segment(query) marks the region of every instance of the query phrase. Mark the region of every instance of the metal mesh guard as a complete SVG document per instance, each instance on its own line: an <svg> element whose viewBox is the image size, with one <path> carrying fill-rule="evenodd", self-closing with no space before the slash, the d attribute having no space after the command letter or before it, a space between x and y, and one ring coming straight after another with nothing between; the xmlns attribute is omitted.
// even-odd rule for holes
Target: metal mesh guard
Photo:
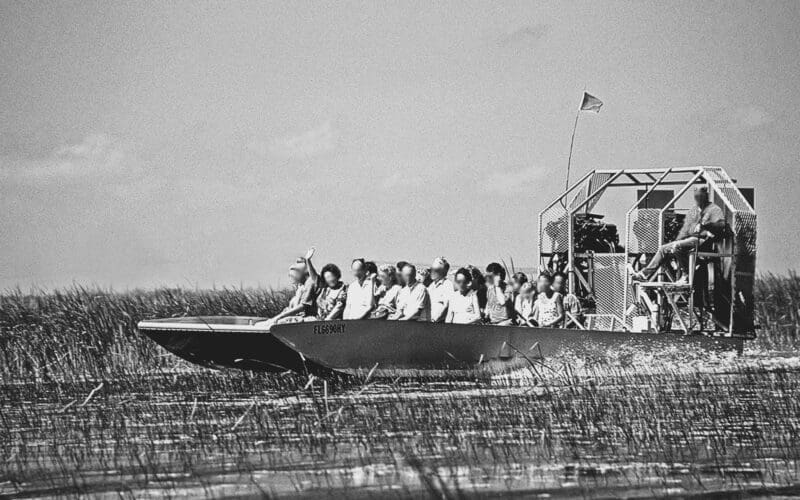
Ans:
<svg viewBox="0 0 800 500"><path fill-rule="evenodd" d="M736 212L734 219L734 230L736 234L737 246L737 252L741 254L750 255L755 255L757 246L756 243L756 215L751 213Z"/></svg>
<svg viewBox="0 0 800 500"><path fill-rule="evenodd" d="M708 177L732 206L733 210L742 212L753 213L753 210L747 201L724 170L718 167L709 167L704 170L708 175Z"/></svg>
<svg viewBox="0 0 800 500"><path fill-rule="evenodd" d="M660 245L659 238L660 209L636 209L631 214L631 218L629 222L631 228L629 237L631 241L627 241L627 249L628 253L655 253Z"/></svg>
<svg viewBox="0 0 800 500"><path fill-rule="evenodd" d="M600 315L588 315L589 322L587 326L592 330L609 331L616 325L619 329L620 325L618 321L617 323L614 318L610 316Z"/></svg>
<svg viewBox="0 0 800 500"><path fill-rule="evenodd" d="M567 252L569 247L568 218L565 210L562 206L557 204L546 211L542 214L540 233L539 238L543 253L548 253Z"/></svg>
<svg viewBox="0 0 800 500"><path fill-rule="evenodd" d="M621 318L624 313L625 264L626 260L626 254L595 254L593 259L594 265L594 293L596 301L596 314L613 314Z"/></svg>

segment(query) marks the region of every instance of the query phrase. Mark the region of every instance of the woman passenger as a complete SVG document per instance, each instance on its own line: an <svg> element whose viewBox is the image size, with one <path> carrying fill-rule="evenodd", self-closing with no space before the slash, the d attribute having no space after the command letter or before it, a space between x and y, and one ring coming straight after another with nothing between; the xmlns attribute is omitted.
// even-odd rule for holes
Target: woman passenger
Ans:
<svg viewBox="0 0 800 500"><path fill-rule="evenodd" d="M485 310L488 302L487 291L488 291L483 274L481 272L478 267L470 265L465 268L471 273L472 282L471 280L471 289L475 291L479 303L481 318L485 317Z"/></svg>
<svg viewBox="0 0 800 500"><path fill-rule="evenodd" d="M417 281L423 284L427 288L432 282L431 272L429 267L419 267L417 274Z"/></svg>
<svg viewBox="0 0 800 500"><path fill-rule="evenodd" d="M288 305L280 313L264 322L268 330L273 325L277 323L298 322L303 321L307 318L314 318L316 314L317 297L321 286L321 281L312 263L311 259L315 252L315 248L311 247L304 256L300 258L289 268L289 280L296 288L295 292Z"/></svg>
<svg viewBox="0 0 800 500"><path fill-rule="evenodd" d="M480 323L482 319L476 291L472 289L472 274L467 268L459 268L455 274L455 279L456 291L450 298L448 310L446 318L446 323L467 324Z"/></svg>
<svg viewBox="0 0 800 500"><path fill-rule="evenodd" d="M402 288L397 282L397 273L395 267L391 265L381 265L378 270L378 275L381 283L377 290L376 296L377 300L377 308L370 316L371 319L384 319L397 310L397 298L399 293Z"/></svg>
<svg viewBox="0 0 800 500"><path fill-rule="evenodd" d="M317 318L321 320L332 320L341 319L345 308L347 293L347 288L341 280L341 270L334 264L328 264L322 268L321 273L325 286L321 291L317 300Z"/></svg>
<svg viewBox="0 0 800 500"><path fill-rule="evenodd" d="M539 327L560 327L564 318L563 301L561 294L552 290L552 278L547 274L542 273L537 280L537 286L538 296L534 308L534 317Z"/></svg>

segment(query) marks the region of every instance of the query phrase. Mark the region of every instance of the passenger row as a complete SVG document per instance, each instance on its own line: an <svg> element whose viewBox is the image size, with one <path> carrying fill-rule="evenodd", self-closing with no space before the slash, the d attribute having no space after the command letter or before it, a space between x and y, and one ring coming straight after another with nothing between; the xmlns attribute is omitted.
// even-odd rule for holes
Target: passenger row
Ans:
<svg viewBox="0 0 800 500"><path fill-rule="evenodd" d="M454 273L453 282L448 279L450 265L444 257L436 258L429 269L418 270L413 264L403 261L393 265L378 265L362 258L354 259L351 264L354 280L346 285L342 281L341 270L334 264L327 264L318 272L312 262L313 248L290 267L289 276L296 289L288 306L280 313L269 320L266 324L321 320L356 320L361 319L445 322L450 323L534 326L545 327L572 327L583 318L579 300L573 294L565 293L566 277L561 273L541 273L535 283L529 282L527 274L517 272L512 276L510 285L506 283L506 269L494 261L486 267L484 275L476 266L461 267Z"/></svg>

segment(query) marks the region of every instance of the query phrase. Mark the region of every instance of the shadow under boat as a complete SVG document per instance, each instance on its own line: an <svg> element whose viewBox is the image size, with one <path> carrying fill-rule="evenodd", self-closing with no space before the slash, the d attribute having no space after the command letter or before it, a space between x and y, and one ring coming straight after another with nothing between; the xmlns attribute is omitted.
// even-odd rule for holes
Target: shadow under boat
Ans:
<svg viewBox="0 0 800 500"><path fill-rule="evenodd" d="M580 357L592 357L617 349L652 351L669 349L742 352L745 338L694 334L617 332L507 326L475 325L370 320L301 322L276 325L267 331L259 317L222 317L210 316L162 319L139 322L139 330L172 353L192 363L211 368L229 367L255 371L312 373L323 376L334 373L355 373L368 371L377 366L379 372L478 371L502 372L526 365L532 359L568 353Z"/></svg>

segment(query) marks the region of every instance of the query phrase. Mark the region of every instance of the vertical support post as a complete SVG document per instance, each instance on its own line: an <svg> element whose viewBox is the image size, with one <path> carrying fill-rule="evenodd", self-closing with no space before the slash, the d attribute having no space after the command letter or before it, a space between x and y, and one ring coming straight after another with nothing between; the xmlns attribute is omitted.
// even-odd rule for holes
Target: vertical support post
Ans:
<svg viewBox="0 0 800 500"><path fill-rule="evenodd" d="M638 211L639 205L649 196L651 192L657 188L672 171L672 168L668 168L650 185L646 191L626 213L625 242L626 263L624 273L623 309L627 312L629 294L631 286L628 284L631 280L629 271L628 260L631 241L631 216L634 211ZM658 229L659 233L659 243L663 238L663 224L660 220ZM623 320L627 323L627 314L623 313Z"/></svg>
<svg viewBox="0 0 800 500"><path fill-rule="evenodd" d="M688 329L690 333L693 330L694 322L694 279L697 254L699 246L695 244L695 249L689 256L689 269L688 282L690 286L688 302Z"/></svg>
<svg viewBox="0 0 800 500"><path fill-rule="evenodd" d="M574 274L576 271L574 259L574 216L568 209L566 212L568 232L568 260L567 264L568 274L568 289L570 294L576 294L575 285L575 276Z"/></svg>

